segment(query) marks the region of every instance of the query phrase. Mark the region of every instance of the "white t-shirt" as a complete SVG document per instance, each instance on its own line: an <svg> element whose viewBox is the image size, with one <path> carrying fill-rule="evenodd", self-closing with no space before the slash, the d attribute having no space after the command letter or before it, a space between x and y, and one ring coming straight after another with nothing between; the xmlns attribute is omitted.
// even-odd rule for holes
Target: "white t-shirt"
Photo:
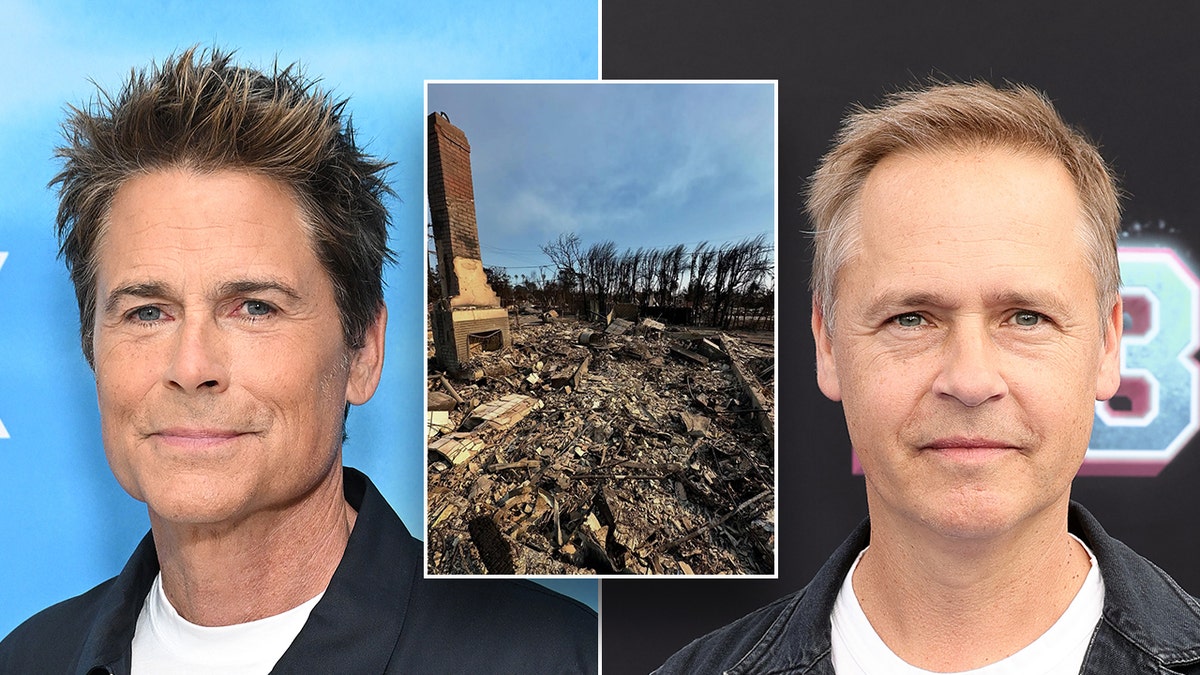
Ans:
<svg viewBox="0 0 1200 675"><path fill-rule="evenodd" d="M228 626L212 627L196 625L181 617L168 600L162 588L160 573L156 578L139 615L132 644L132 675L153 675L161 673L180 675L206 675L217 672L227 675L267 675L299 633L323 593L288 611L256 621Z"/></svg>
<svg viewBox="0 0 1200 675"><path fill-rule="evenodd" d="M1036 640L1019 651L1000 661L970 671L962 671L962 675L1054 675L1079 673L1093 632L1101 617L1104 595L1104 585L1093 553L1084 545L1089 557L1091 567L1080 590L1059 619ZM852 587L853 572L861 558L861 552L840 588L832 614L832 661L837 675L933 675L933 671L924 670L908 664L891 651L878 635L865 616Z"/></svg>

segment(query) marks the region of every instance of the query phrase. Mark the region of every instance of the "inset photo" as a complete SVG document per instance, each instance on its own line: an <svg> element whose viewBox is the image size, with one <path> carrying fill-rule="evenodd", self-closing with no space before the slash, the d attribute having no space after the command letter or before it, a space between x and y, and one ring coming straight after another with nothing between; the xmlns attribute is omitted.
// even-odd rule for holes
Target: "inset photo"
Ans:
<svg viewBox="0 0 1200 675"><path fill-rule="evenodd" d="M427 82L427 418L426 575L639 575L775 577L777 568L776 535L777 85L772 81Z"/></svg>

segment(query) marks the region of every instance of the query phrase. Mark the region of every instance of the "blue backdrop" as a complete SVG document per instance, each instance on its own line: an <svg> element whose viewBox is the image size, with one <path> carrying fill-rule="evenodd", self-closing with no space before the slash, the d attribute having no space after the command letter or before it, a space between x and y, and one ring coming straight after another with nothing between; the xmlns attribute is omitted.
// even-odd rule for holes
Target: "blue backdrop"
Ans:
<svg viewBox="0 0 1200 675"><path fill-rule="evenodd" d="M422 412L425 218L422 206L423 80L469 78L594 79L598 73L598 6L589 0L503 3L285 2L238 3L132 2L16 2L0 4L0 165L0 543L0 637L38 609L83 591L117 572L148 527L144 506L125 495L108 470L99 440L94 381L79 349L77 311L72 289L57 255L52 229L57 201L46 185L59 168L52 157L65 104L82 104L94 96L95 84L114 89L131 70L197 43L238 50L238 61L262 67L299 61L329 89L350 99L359 138L373 153L397 162L390 177L400 199L392 204L393 242L400 262L388 271L389 341L383 381L373 401L351 413L345 462L368 472L415 534L422 533L424 448ZM596 607L596 582L567 581L553 584Z"/></svg>

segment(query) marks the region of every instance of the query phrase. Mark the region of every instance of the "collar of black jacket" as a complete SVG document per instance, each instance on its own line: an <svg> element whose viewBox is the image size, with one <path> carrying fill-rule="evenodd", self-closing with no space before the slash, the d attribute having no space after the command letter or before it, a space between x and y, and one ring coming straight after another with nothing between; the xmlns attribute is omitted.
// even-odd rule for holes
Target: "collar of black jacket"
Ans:
<svg viewBox="0 0 1200 675"><path fill-rule="evenodd" d="M321 601L314 607L303 629L278 663L273 672L338 672L344 663L363 664L363 672L384 672L400 633L413 584L420 576L421 552L419 546L370 480L356 469L344 467L344 498L359 513L342 559ZM137 619L159 566L151 532L146 535L101 602L102 607L82 650L82 663L91 665L88 675L130 672L131 644ZM389 565L372 564L371 560L389 560Z"/></svg>

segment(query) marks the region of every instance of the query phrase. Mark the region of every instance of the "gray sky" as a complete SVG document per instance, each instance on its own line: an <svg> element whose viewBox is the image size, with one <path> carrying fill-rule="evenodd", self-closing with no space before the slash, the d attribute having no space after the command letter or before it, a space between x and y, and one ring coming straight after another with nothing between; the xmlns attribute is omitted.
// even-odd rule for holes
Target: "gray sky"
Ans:
<svg viewBox="0 0 1200 675"><path fill-rule="evenodd" d="M627 248L726 243L762 234L773 242L775 227L775 86L771 83L428 83L427 112L442 111L465 132L470 143L477 216L484 265L506 267L511 275L532 274L549 262L538 247L569 231L577 234L585 246L602 240L614 240L619 251Z"/></svg>

